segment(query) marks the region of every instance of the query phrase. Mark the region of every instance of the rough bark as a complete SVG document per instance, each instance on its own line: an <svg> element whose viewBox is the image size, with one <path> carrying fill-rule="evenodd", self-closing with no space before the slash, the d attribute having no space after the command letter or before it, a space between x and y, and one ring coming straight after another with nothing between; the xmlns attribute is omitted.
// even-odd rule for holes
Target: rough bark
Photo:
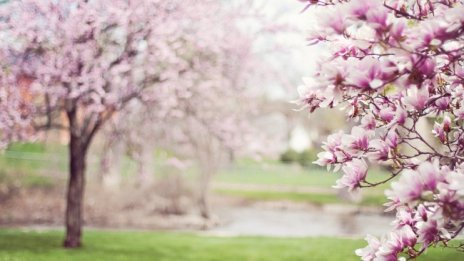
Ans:
<svg viewBox="0 0 464 261"><path fill-rule="evenodd" d="M70 164L69 167L70 174L68 186L67 197L66 218L65 216L66 226L66 237L64 243L64 247L69 248L76 248L81 246L81 241L83 221L83 204L85 181L86 158L87 150L87 145L83 138L75 135L71 133L69 149Z"/></svg>
<svg viewBox="0 0 464 261"><path fill-rule="evenodd" d="M91 125L89 119L81 121L80 122L75 105L69 107L67 114L69 122L69 133L70 137L69 144L69 180L67 194L67 201L65 218L66 228L66 236L63 244L65 248L77 248L82 245L81 241L83 221L83 207L85 180L86 162L86 155L92 138L101 124L100 120L95 121Z"/></svg>

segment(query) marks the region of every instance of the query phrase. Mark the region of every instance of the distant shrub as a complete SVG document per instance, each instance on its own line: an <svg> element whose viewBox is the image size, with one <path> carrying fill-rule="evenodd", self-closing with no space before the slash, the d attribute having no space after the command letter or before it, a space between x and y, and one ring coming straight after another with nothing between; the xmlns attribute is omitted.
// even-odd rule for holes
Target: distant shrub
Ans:
<svg viewBox="0 0 464 261"><path fill-rule="evenodd" d="M282 163L288 164L296 162L300 161L299 160L299 153L292 149L289 149L282 154L281 153L280 159Z"/></svg>
<svg viewBox="0 0 464 261"><path fill-rule="evenodd" d="M281 162L287 164L293 163L297 163L303 167L318 167L312 163L317 160L317 155L318 151L309 149L305 150L301 152L298 152L292 149L288 149L288 150L281 154L280 159Z"/></svg>
<svg viewBox="0 0 464 261"><path fill-rule="evenodd" d="M301 166L305 167L309 167L313 165L312 163L317 160L317 153L315 150L311 150L307 149L309 150L304 150L303 152L299 153L298 161Z"/></svg>

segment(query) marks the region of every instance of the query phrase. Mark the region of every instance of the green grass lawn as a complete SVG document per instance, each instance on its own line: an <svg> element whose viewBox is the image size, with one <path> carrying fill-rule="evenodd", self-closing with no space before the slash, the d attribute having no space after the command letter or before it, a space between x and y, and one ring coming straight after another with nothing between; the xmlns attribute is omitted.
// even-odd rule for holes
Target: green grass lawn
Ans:
<svg viewBox="0 0 464 261"><path fill-rule="evenodd" d="M264 163L262 164L254 162L238 162L236 165L228 169L221 171L215 178L216 181L227 183L244 184L286 185L289 186L297 186L324 187L329 188L334 185L336 180L340 178L341 174L330 172L323 168L315 167L303 168L297 165L289 165L276 162ZM370 181L378 181L384 179L386 176L386 172L378 169L373 169L369 174ZM389 186L383 185L382 189Z"/></svg>
<svg viewBox="0 0 464 261"><path fill-rule="evenodd" d="M225 184L264 185L262 188L255 188L257 190L220 188L215 190L216 193L226 195L239 197L254 200L287 200L301 202L309 202L319 204L331 204L335 203L348 204L354 204L350 202L341 200L336 194L336 190L330 191L331 187L336 183L336 180L340 178L340 174L329 172L324 169L315 167L305 168L293 165L288 165L275 162L270 162L263 164L248 162L240 162L235 166L223 171L215 177L215 181ZM358 205L381 206L387 201L384 195L384 190L389 187L388 183L378 187L363 190L363 198ZM327 189L330 193L313 193L293 191L274 191L271 189L266 189L265 185L282 185L288 188L296 187L303 188L320 188ZM387 177L385 171L378 169L373 169L369 175L370 181L378 181Z"/></svg>
<svg viewBox="0 0 464 261"><path fill-rule="evenodd" d="M251 163L238 163L237 165L225 170L221 171L215 178L216 181L227 183L244 184L254 184L277 185L300 186L309 186L320 187L318 186L330 187L337 178L337 175L328 172L321 168L305 169L298 166L280 164L276 163L267 163L263 164Z"/></svg>
<svg viewBox="0 0 464 261"><path fill-rule="evenodd" d="M303 239L252 237L232 237L228 238L196 235L192 234L160 232L118 232L86 231L84 238L84 248L76 250L65 250L60 247L63 233L58 231L36 232L22 232L18 230L0 230L0 261L71 261L78 260L101 261L140 261L151 260L155 261L172 260L219 260L223 261L252 260L280 261L285 260L341 260L345 261L359 260L353 253L354 249L364 246L364 240L359 240L324 238L301 238ZM464 255L449 249L436 248L429 250L421 260L427 261L440 260L463 260Z"/></svg>
<svg viewBox="0 0 464 261"><path fill-rule="evenodd" d="M260 201L286 200L290 201L301 202L305 202L317 204L353 204L367 206L381 206L388 201L383 194L368 194L364 196L359 203L355 203L344 200L340 198L335 194L310 193L294 192L265 191L229 189L215 189L214 192L222 195L233 196L251 200Z"/></svg>

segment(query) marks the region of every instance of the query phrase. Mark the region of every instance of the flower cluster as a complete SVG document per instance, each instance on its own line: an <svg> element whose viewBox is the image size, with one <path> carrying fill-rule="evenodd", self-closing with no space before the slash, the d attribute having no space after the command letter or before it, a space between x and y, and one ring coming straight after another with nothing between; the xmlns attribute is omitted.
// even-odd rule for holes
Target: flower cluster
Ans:
<svg viewBox="0 0 464 261"><path fill-rule="evenodd" d="M388 211L396 210L395 229L381 240L368 235L368 246L355 252L364 260L396 260L403 256L417 257L429 247L455 238L464 228L464 127L464 1L452 0L443 1L409 0L342 0L338 1L308 1L309 7L315 6L320 17L318 25L311 33L309 39L311 44L317 44L330 50L331 56L321 62L313 81L308 81L299 87L300 103L311 112L319 108L343 107L354 125L350 133L338 133L330 135L316 164L344 172L335 187L352 190L365 187L372 187L392 180L391 190L386 191ZM380 181L371 181L368 174L368 167L374 164L381 164L391 167L391 175Z"/></svg>

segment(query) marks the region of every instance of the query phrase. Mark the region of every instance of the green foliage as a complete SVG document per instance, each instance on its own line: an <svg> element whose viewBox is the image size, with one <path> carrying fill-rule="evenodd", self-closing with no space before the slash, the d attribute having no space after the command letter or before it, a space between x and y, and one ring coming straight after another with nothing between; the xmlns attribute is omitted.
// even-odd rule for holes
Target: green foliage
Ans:
<svg viewBox="0 0 464 261"><path fill-rule="evenodd" d="M299 156L298 161L301 166L306 167L317 167L312 163L317 160L317 153L315 150L311 150L307 149L309 150L305 150L299 154Z"/></svg>
<svg viewBox="0 0 464 261"><path fill-rule="evenodd" d="M75 250L66 250L61 247L61 242L64 236L63 232L57 231L27 232L16 230L0 230L0 261L79 261L83 260L102 261L110 260L115 261L152 261L157 260L168 261L172 260L193 261L233 261L238 260L269 261L294 260L329 261L333 260L358 261L359 257L355 256L353 249L364 247L365 242L361 240L330 238L277 238L255 237L218 237L181 233L118 232L98 231L85 231L84 236L84 248ZM437 247L428 250L426 254L420 259L423 261L462 260L463 254L451 249L444 249Z"/></svg>
<svg viewBox="0 0 464 261"><path fill-rule="evenodd" d="M289 149L281 155L280 160L284 163L288 164L292 163L297 162L299 158L299 153L292 149Z"/></svg>
<svg viewBox="0 0 464 261"><path fill-rule="evenodd" d="M293 149L289 149L282 154L281 153L280 160L281 162L286 164L297 163L302 166L305 167L313 167L313 162L317 160L317 151L315 150L308 149L301 152L297 152Z"/></svg>

